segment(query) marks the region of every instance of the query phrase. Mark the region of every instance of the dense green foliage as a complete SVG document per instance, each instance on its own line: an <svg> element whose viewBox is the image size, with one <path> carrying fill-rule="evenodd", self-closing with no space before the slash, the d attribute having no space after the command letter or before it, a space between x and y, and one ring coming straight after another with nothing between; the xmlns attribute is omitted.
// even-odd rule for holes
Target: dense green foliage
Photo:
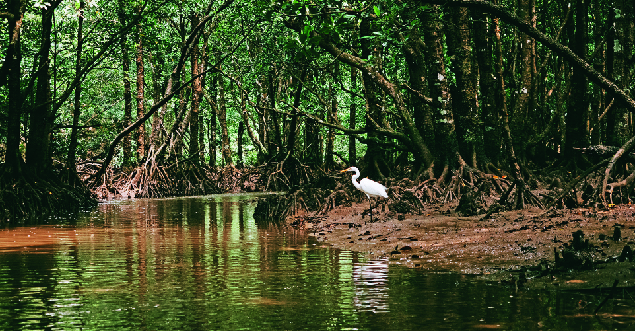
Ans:
<svg viewBox="0 0 635 331"><path fill-rule="evenodd" d="M500 1L497 6L485 1L351 1L222 1L38 1L10 0L0 8L4 36L0 41L2 68L0 76L0 150L7 174L26 173L41 175L66 168L70 148L79 167L95 161L104 165L95 182L108 167L155 169L190 162L194 167L256 166L294 160L294 165L331 170L347 164L360 164L370 176L424 175L443 183L451 170L512 175L515 180L526 180L526 170L555 164L574 173L591 163L576 150L594 145L622 146L633 134L632 114L634 13L632 1L575 1L571 4L548 1ZM53 17L49 34L46 29L46 17ZM147 181L155 177L153 170L148 170ZM18 41L14 24L20 24ZM147 120L134 122L146 114Z"/></svg>

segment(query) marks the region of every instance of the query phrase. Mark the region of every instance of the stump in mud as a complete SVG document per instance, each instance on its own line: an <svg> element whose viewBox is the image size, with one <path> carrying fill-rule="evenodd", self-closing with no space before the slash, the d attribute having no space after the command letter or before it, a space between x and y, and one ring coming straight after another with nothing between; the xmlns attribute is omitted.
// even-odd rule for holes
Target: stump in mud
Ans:
<svg viewBox="0 0 635 331"><path fill-rule="evenodd" d="M458 215L465 216L474 216L480 213L481 207L477 200L477 194L474 192L467 192L460 196L459 203L455 210Z"/></svg>
<svg viewBox="0 0 635 331"><path fill-rule="evenodd" d="M557 269L590 270L594 268L595 262L591 253L593 246L589 244L589 240L584 238L584 232L581 230L572 233L573 237L569 244L565 244L565 248L559 253L554 247L555 263Z"/></svg>

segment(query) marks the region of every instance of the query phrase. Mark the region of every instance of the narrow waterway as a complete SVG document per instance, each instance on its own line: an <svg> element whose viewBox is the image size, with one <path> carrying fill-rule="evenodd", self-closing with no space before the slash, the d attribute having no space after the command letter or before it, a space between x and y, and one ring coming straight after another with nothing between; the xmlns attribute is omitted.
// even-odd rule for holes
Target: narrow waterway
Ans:
<svg viewBox="0 0 635 331"><path fill-rule="evenodd" d="M305 233L273 223L257 224L253 216L260 195L219 195L187 198L117 201L101 204L96 211L83 214L76 220L49 220L65 225L12 227L0 230L0 330L455 330L478 329L531 330L567 330L628 329L633 328L632 316L625 321L620 320L618 307L607 307L615 317L592 315L593 308L604 297L573 292L516 290L508 284L480 280L476 277L445 273L430 273L389 264L387 260L369 260L353 252L335 250L311 240Z"/></svg>

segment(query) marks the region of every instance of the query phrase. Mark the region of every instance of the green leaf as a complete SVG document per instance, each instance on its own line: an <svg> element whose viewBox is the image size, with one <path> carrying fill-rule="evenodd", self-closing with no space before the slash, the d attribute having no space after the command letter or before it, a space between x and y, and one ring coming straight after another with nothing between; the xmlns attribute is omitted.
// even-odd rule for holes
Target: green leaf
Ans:
<svg viewBox="0 0 635 331"><path fill-rule="evenodd" d="M375 15L379 17L381 14L379 7L375 5L373 8L374 10Z"/></svg>
<svg viewBox="0 0 635 331"><path fill-rule="evenodd" d="M313 27L309 25L305 25L303 29L302 34L304 34L308 36L309 35L312 30L313 32Z"/></svg>

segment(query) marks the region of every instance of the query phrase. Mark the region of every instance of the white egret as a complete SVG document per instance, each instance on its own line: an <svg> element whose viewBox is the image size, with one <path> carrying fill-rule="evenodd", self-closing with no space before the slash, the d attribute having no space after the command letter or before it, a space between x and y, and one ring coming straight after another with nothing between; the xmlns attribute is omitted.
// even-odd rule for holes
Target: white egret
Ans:
<svg viewBox="0 0 635 331"><path fill-rule="evenodd" d="M386 191L386 187L383 185L367 178L363 178L360 182L356 182L360 175L360 173L357 167L350 167L340 172L352 172L356 173L352 177L352 182L355 187L359 190L365 193L369 200L370 204L371 218L372 223L372 202L371 197L379 197L388 198Z"/></svg>

